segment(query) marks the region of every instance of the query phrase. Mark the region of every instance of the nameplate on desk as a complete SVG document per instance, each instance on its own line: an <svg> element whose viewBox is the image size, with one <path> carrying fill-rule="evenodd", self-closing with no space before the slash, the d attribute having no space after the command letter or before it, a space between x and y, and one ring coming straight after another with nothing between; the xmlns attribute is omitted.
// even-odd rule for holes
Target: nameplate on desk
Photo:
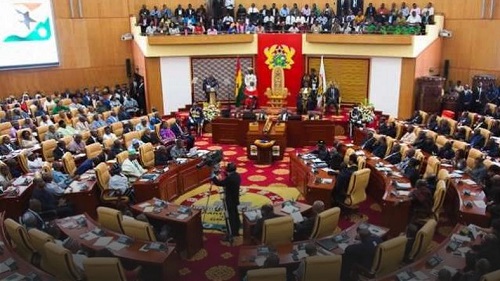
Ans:
<svg viewBox="0 0 500 281"><path fill-rule="evenodd" d="M147 174L143 174L140 179L140 181L152 181L156 180L156 177L157 179L159 175L158 174L154 174L148 173Z"/></svg>
<svg viewBox="0 0 500 281"><path fill-rule="evenodd" d="M144 248L147 250L165 251L167 248L167 246L165 244L157 242L151 242L153 243L146 244Z"/></svg>
<svg viewBox="0 0 500 281"><path fill-rule="evenodd" d="M395 181L395 187L398 189L403 190L407 190L412 188L411 183L403 182L399 182Z"/></svg>

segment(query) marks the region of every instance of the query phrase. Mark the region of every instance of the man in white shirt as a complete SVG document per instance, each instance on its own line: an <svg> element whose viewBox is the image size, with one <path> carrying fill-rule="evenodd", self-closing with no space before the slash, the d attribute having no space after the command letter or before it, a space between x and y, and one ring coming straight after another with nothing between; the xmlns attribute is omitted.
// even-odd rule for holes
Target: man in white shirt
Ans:
<svg viewBox="0 0 500 281"><path fill-rule="evenodd" d="M231 25L232 24L234 23L234 19L229 13L224 17L222 23L223 21L224 30L226 30L227 31Z"/></svg>
<svg viewBox="0 0 500 281"><path fill-rule="evenodd" d="M154 22L151 22L149 26L146 29L146 34L149 35L153 35L156 31L156 27L154 26Z"/></svg>
<svg viewBox="0 0 500 281"><path fill-rule="evenodd" d="M112 139L113 141L117 139L116 135L115 134L111 132L111 128L108 126L106 126L104 130L103 139L103 140Z"/></svg>
<svg viewBox="0 0 500 281"><path fill-rule="evenodd" d="M130 186L130 184L128 178L122 173L122 169L120 168L119 164L115 163L110 169L110 173L111 175L109 183L109 187L110 189L119 191L121 195L125 195L130 197L131 200L133 200L133 190Z"/></svg>
<svg viewBox="0 0 500 281"><path fill-rule="evenodd" d="M416 5L418 4L414 3L413 2L412 7L410 10L410 17L413 12L414 12L418 15L421 15L421 9Z"/></svg>
<svg viewBox="0 0 500 281"><path fill-rule="evenodd" d="M407 23L413 25L417 25L421 23L422 21L421 17L420 15L415 12L417 11L412 11L410 16L407 19Z"/></svg>
<svg viewBox="0 0 500 281"><path fill-rule="evenodd" d="M138 158L138 154L136 150L132 150L128 150L129 156L122 164L122 172L128 179L130 183L134 182L143 175L146 171L139 163L137 159Z"/></svg>
<svg viewBox="0 0 500 281"><path fill-rule="evenodd" d="M425 24L429 23L431 24L433 23L434 13L434 8L432 3L430 1L422 11L421 12L422 19Z"/></svg>
<svg viewBox="0 0 500 281"><path fill-rule="evenodd" d="M402 142L409 145L413 144L417 136L416 135L414 132L414 127L412 126L408 126L407 131L400 140Z"/></svg>
<svg viewBox="0 0 500 281"><path fill-rule="evenodd" d="M34 153L29 153L27 157L27 160L28 168L30 171L31 172L36 172L42 169L44 162L41 157L38 157L38 155Z"/></svg>

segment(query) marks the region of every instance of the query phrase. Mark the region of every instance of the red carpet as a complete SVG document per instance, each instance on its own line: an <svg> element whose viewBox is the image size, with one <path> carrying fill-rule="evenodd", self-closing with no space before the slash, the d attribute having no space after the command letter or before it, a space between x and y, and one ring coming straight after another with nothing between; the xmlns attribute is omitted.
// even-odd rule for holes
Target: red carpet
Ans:
<svg viewBox="0 0 500 281"><path fill-rule="evenodd" d="M220 242L221 234L211 233L204 233L204 249L198 252L194 257L189 260L182 260L179 266L180 281L199 281L203 280L224 281L232 281L241 280L237 269L238 247L242 242L241 237L237 238L232 248L228 243ZM257 165L246 157L246 148L240 147L236 145L219 145L211 143L211 134L206 134L202 137L198 138L195 145L201 149L222 149L224 154L224 162L237 162L238 170L242 178L242 186L250 186L270 187L268 186L294 187L289 178L289 154L294 153L307 151L311 148L287 148L284 160L275 162L271 165ZM363 217L355 216L347 218L341 216L339 226L343 229L351 225L355 222L361 219L365 219L374 224L380 224L381 220L380 205L376 203L373 199L369 198L360 207L360 213ZM446 225L445 218L443 218L438 229L435 237L435 241L440 241L449 234L451 227Z"/></svg>

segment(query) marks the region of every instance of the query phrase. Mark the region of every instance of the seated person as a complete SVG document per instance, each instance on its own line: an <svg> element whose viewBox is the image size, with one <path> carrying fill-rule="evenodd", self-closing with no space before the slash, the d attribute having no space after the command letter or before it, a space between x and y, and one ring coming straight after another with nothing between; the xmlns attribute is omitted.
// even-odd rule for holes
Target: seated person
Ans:
<svg viewBox="0 0 500 281"><path fill-rule="evenodd" d="M117 116L116 112L114 111L113 110L108 118L107 117L106 123L107 125L111 125L112 124L120 121Z"/></svg>
<svg viewBox="0 0 500 281"><path fill-rule="evenodd" d="M75 125L75 130L76 130L81 133L82 133L89 130L90 129L90 125L89 125L86 117L83 116L79 116L81 117L78 117L78 121Z"/></svg>
<svg viewBox="0 0 500 281"><path fill-rule="evenodd" d="M134 199L134 193L133 188L131 188L130 184L127 177L123 174L122 173L120 165L118 163L114 163L112 167L110 167L110 174L111 176L109 182L109 189L115 190L118 194L114 195L117 196L128 196L133 203Z"/></svg>
<svg viewBox="0 0 500 281"><path fill-rule="evenodd" d="M305 256L301 261L297 269L298 270L293 271L293 274L297 281L298 280L302 280L303 276L305 272ZM317 249L315 244L313 243L309 243L304 246L304 248L306 253L308 257L317 255Z"/></svg>
<svg viewBox="0 0 500 281"><path fill-rule="evenodd" d="M67 136L72 136L78 132L71 126L66 124L67 123L63 120L60 120L58 124L59 124L59 128L57 129L57 133L62 136L64 137Z"/></svg>
<svg viewBox="0 0 500 281"><path fill-rule="evenodd" d="M319 140L317 143L317 146L315 150L311 151L311 154L313 154L317 156L320 160L325 161L329 161L329 156L330 156L328 148L327 149L326 144L323 140Z"/></svg>
<svg viewBox="0 0 500 281"><path fill-rule="evenodd" d="M62 163L58 161L54 161L52 164L52 171L51 175L53 179L53 181L57 184L62 188L64 188L68 187L72 180L73 180L68 174L64 173L64 171Z"/></svg>
<svg viewBox="0 0 500 281"><path fill-rule="evenodd" d="M414 158L411 158L409 161L407 166L403 171L404 176L408 178L413 186L415 185L416 181L420 178L420 174L419 169L420 161Z"/></svg>
<svg viewBox="0 0 500 281"><path fill-rule="evenodd" d="M367 150L371 152L376 141L376 139L374 136L373 132L368 132L367 136L363 142L361 146L361 148Z"/></svg>
<svg viewBox="0 0 500 281"><path fill-rule="evenodd" d="M29 152L27 156L27 160L28 168L30 171L31 172L35 172L41 170L45 162L42 159L37 153Z"/></svg>
<svg viewBox="0 0 500 281"><path fill-rule="evenodd" d="M451 130L448 121L445 119L441 119L440 123L436 131L439 134L446 136L450 135Z"/></svg>
<svg viewBox="0 0 500 281"><path fill-rule="evenodd" d="M430 189L426 180L418 179L414 185L415 189L410 192L409 197L411 201L411 205L410 212L411 210L410 221L414 224L422 226L424 222L425 224L425 219L429 218L432 213L433 201L433 195Z"/></svg>
<svg viewBox="0 0 500 281"><path fill-rule="evenodd" d="M396 126L395 122L389 122L387 126L386 132L385 135L388 136L393 137L391 138L396 138L397 130L396 131Z"/></svg>
<svg viewBox="0 0 500 281"><path fill-rule="evenodd" d="M481 149L484 153L485 153L490 157L495 158L500 156L500 151L499 146L495 141L494 139L489 139L485 146Z"/></svg>
<svg viewBox="0 0 500 281"><path fill-rule="evenodd" d="M161 119L159 115L159 112L155 111L154 112L152 116L151 115L150 121L151 127L149 128L153 129L154 127L154 125L161 123L162 120Z"/></svg>
<svg viewBox="0 0 500 281"><path fill-rule="evenodd" d="M461 170L467 169L466 168L467 164L466 163L465 151L463 149L459 149L455 152L455 156L452 161L452 166L453 164L454 169Z"/></svg>
<svg viewBox="0 0 500 281"><path fill-rule="evenodd" d="M416 125L424 123L423 122L422 116L421 116L419 111L417 110L415 110L414 113L411 118L407 119L406 121L411 124L416 124Z"/></svg>
<svg viewBox="0 0 500 281"><path fill-rule="evenodd" d="M341 153L339 152L338 147L338 141L336 141L335 140L334 145L330 151L330 161L329 165L331 169L335 170L339 170L341 165L342 162L343 164L343 157Z"/></svg>
<svg viewBox="0 0 500 281"><path fill-rule="evenodd" d="M139 151L140 146L144 144L141 140L135 139L133 139L131 143L127 149L128 150L134 149L134 151L135 149L138 153Z"/></svg>
<svg viewBox="0 0 500 281"><path fill-rule="evenodd" d="M312 233L316 218L318 214L324 211L325 207L324 203L319 200L317 200L313 203L312 208L312 212L311 216L307 217L306 218L305 216L303 221L299 223L296 223L294 229L294 240L298 241L303 240L308 240L310 236Z"/></svg>
<svg viewBox="0 0 500 281"><path fill-rule="evenodd" d="M3 191L9 187L14 180L10 174L9 166L3 163L0 166L0 191Z"/></svg>
<svg viewBox="0 0 500 281"><path fill-rule="evenodd" d="M71 216L73 213L71 206L69 206L64 198L58 199L51 193L46 189L46 184L44 180L40 177L36 177L33 181L34 188L33 189L32 198L37 200L41 203L42 211L46 212L47 211L51 211L55 212L58 217L61 218Z"/></svg>
<svg viewBox="0 0 500 281"><path fill-rule="evenodd" d="M367 269L371 267L377 246L382 242L380 238L371 234L371 233L366 225L360 225L357 230L359 238L359 243L352 244L345 248L345 250L342 256L341 280L351 280L351 272L355 267L357 265Z"/></svg>
<svg viewBox="0 0 500 281"><path fill-rule="evenodd" d="M165 144L169 143L174 142L176 138L174 133L170 128L169 124L165 121L162 121L161 125L160 126L160 134L161 142Z"/></svg>
<svg viewBox="0 0 500 281"><path fill-rule="evenodd" d="M379 122L378 133L382 135L386 135L388 127L388 124L385 117L381 117Z"/></svg>
<svg viewBox="0 0 500 281"><path fill-rule="evenodd" d="M465 272L464 273L460 272L457 273L458 277L453 277L454 280L465 281L480 281L482 276L490 272L491 272L491 268L492 266L491 262L497 262L497 260L493 261L490 262L489 260L485 258L481 258L476 261L474 265L474 269L469 270Z"/></svg>
<svg viewBox="0 0 500 281"><path fill-rule="evenodd" d="M53 151L54 160L56 160L57 161L62 159L63 155L67 152L69 152L66 148L66 142L63 140L59 140L56 147Z"/></svg>
<svg viewBox="0 0 500 281"><path fill-rule="evenodd" d="M388 156L384 158L385 160L394 165L400 163L402 159L401 147L398 143L394 143L392 148Z"/></svg>
<svg viewBox="0 0 500 281"><path fill-rule="evenodd" d="M55 127L54 125L50 125L48 128L48 130L44 136L44 141L52 139L57 140L61 137L57 132Z"/></svg>
<svg viewBox="0 0 500 281"><path fill-rule="evenodd" d="M146 128L141 138L141 141L145 143L150 143L154 145L159 144L160 142L156 133L154 130L150 130L149 128Z"/></svg>
<svg viewBox="0 0 500 281"><path fill-rule="evenodd" d="M109 126L105 126L107 127L104 127L104 133L102 139L103 137L103 141L110 139L115 140L117 139L117 137L113 132L112 134L111 129Z"/></svg>
<svg viewBox="0 0 500 281"><path fill-rule="evenodd" d="M278 116L277 120L282 121L287 121L290 115L291 115L290 112L289 113L287 109L282 109L282 110Z"/></svg>
<svg viewBox="0 0 500 281"><path fill-rule="evenodd" d="M437 157L439 157L441 159L451 160L455 157L455 153L452 147L452 143L448 141L437 151Z"/></svg>
<svg viewBox="0 0 500 281"><path fill-rule="evenodd" d="M427 138L426 132L424 131L420 131L417 137L413 143L412 146L416 149L420 149L424 144Z"/></svg>
<svg viewBox="0 0 500 281"><path fill-rule="evenodd" d="M471 126L471 121L469 117L469 115L467 111L464 111L458 119L457 122L457 126Z"/></svg>
<svg viewBox="0 0 500 281"><path fill-rule="evenodd" d="M420 147L421 150L425 152L433 155L436 154L438 149L435 143L433 138L429 136L429 137L426 138L424 142Z"/></svg>
<svg viewBox="0 0 500 281"><path fill-rule="evenodd" d="M432 114L429 118L426 128L432 131L437 131L438 125L439 125L437 121L437 116L436 114Z"/></svg>
<svg viewBox="0 0 500 281"><path fill-rule="evenodd" d="M12 143L10 137L8 136L3 136L2 140L2 144L0 146L0 153L3 155L7 155L14 151L19 149L19 148L16 144Z"/></svg>
<svg viewBox="0 0 500 281"><path fill-rule="evenodd" d="M470 127L474 130L481 128L486 129L487 129L488 126L486 122L485 123L485 118L484 116L480 116L477 121Z"/></svg>
<svg viewBox="0 0 500 281"><path fill-rule="evenodd" d="M352 173L358 170L357 161L358 156L354 153L349 156L348 165L342 164L342 165L336 180L335 186L332 190L332 197L335 205L342 204L345 200L347 191Z"/></svg>
<svg viewBox="0 0 500 281"><path fill-rule="evenodd" d="M479 149L483 147L485 143L485 139L481 133L479 129L475 129L473 134L470 139L469 143L472 148L474 148Z"/></svg>
<svg viewBox="0 0 500 281"><path fill-rule="evenodd" d="M101 115L99 114L94 114L92 123L90 125L90 129L95 130L96 130L101 127L103 127L107 125L105 121L103 120Z"/></svg>
<svg viewBox="0 0 500 281"><path fill-rule="evenodd" d="M181 139L176 139L174 147L172 147L170 151L170 156L173 158L171 159L183 158L187 157L187 152L184 146L183 140Z"/></svg>
<svg viewBox="0 0 500 281"><path fill-rule="evenodd" d="M113 143L108 154L108 158L110 159L114 159L116 156L117 155L122 152L125 151L122 142L120 141L122 140L116 139Z"/></svg>
<svg viewBox="0 0 500 281"><path fill-rule="evenodd" d="M60 197L63 195L67 185L60 185L55 182L51 173L42 173L42 178L46 184L45 189L50 193L56 197Z"/></svg>
<svg viewBox="0 0 500 281"><path fill-rule="evenodd" d="M465 142L466 141L467 141L466 133L466 129L463 127L457 127L457 129L453 135L453 139Z"/></svg>
<svg viewBox="0 0 500 281"><path fill-rule="evenodd" d="M274 253L271 253L267 255L266 259L265 259L261 268L273 268L280 267L280 263L279 256ZM247 276L244 276L243 281L248 281Z"/></svg>
<svg viewBox="0 0 500 281"><path fill-rule="evenodd" d="M137 124L134 129L137 131L144 131L146 128L153 129L155 128L149 124L147 118L142 118L140 123Z"/></svg>
<svg viewBox="0 0 500 281"><path fill-rule="evenodd" d="M497 189L493 196L489 196L488 198L492 200L487 204L486 210L490 213L492 220L500 219L500 190L497 186L496 189Z"/></svg>
<svg viewBox="0 0 500 281"><path fill-rule="evenodd" d="M475 159L474 163L474 167L471 169L467 169L467 171L469 175L476 183L481 184L483 183L485 179L487 174L487 170L483 162L484 160L483 158L479 157Z"/></svg>
<svg viewBox="0 0 500 281"><path fill-rule="evenodd" d="M86 142L86 145L89 145L95 143L102 143L103 141L102 137L99 136L98 131L93 129L93 130L90 131L90 135Z"/></svg>
<svg viewBox="0 0 500 281"><path fill-rule="evenodd" d="M202 130L204 121L203 109L196 104L193 104L192 108L190 110L188 121L187 125L189 130L196 130L197 134L200 135L202 134Z"/></svg>
<svg viewBox="0 0 500 281"><path fill-rule="evenodd" d="M261 241L262 237L263 225L265 220L275 218L276 216L274 212L274 206L270 204L266 204L261 206L261 217L257 219L257 220L252 230L252 236L255 240L260 241Z"/></svg>
<svg viewBox="0 0 500 281"><path fill-rule="evenodd" d="M39 143L37 139L33 137L32 133L28 130L24 130L26 131L22 131L21 136L21 147L24 148L29 148L34 147L34 146L39 144Z"/></svg>
<svg viewBox="0 0 500 281"><path fill-rule="evenodd" d="M155 151L155 166L163 166L168 165L170 160L172 159L166 147L162 145L160 145Z"/></svg>
<svg viewBox="0 0 500 281"><path fill-rule="evenodd" d="M82 162L77 168L75 172L75 175L81 175L85 173L87 171L92 169L96 167L99 163L104 161L104 154L102 154L94 158L89 158Z"/></svg>
<svg viewBox="0 0 500 281"><path fill-rule="evenodd" d="M123 161L121 169L124 175L128 177L130 183L134 182L139 178L145 173L147 172L139 163L137 159L138 159L138 153L134 150L129 150L129 157Z"/></svg>
<svg viewBox="0 0 500 281"><path fill-rule="evenodd" d="M380 136L378 140L375 143L373 147L373 152L372 150L373 155L380 158L384 158L387 150L387 144L386 137L384 136Z"/></svg>
<svg viewBox="0 0 500 281"><path fill-rule="evenodd" d="M78 154L85 153L85 142L83 142L83 139L81 134L76 134L74 137L73 141L70 143L67 149L73 154Z"/></svg>

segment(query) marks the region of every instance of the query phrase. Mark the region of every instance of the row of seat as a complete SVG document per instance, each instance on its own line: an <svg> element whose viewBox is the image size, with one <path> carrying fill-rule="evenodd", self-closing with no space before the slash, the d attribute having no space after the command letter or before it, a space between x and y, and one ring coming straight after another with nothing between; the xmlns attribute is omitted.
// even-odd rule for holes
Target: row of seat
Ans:
<svg viewBox="0 0 500 281"><path fill-rule="evenodd" d="M77 281L84 280L91 281L114 280L127 280L125 272L119 259L115 258L105 258L101 257L95 258L85 258L83 261L83 274L77 267L74 261L71 251L62 246L50 235L40 230L33 228L27 231L25 227L11 219L4 220L4 226L9 237L10 244L21 257L36 266L52 275L59 280L73 280Z"/></svg>

